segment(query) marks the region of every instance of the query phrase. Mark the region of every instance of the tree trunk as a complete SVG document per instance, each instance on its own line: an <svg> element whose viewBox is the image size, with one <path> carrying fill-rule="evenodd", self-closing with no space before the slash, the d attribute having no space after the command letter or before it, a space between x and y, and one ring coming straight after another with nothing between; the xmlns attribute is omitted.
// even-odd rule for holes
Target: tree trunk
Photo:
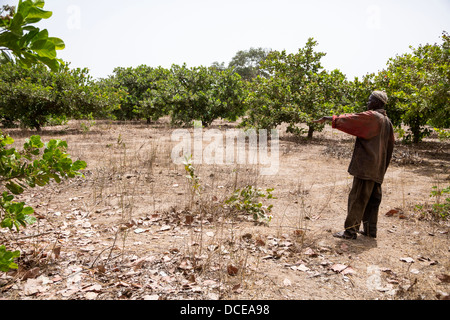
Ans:
<svg viewBox="0 0 450 320"><path fill-rule="evenodd" d="M313 135L313 132L316 130L311 126L309 126L308 133L307 139L308 137L308 139L312 139Z"/></svg>
<svg viewBox="0 0 450 320"><path fill-rule="evenodd" d="M410 129L413 135L413 142L414 144L418 144L421 140L421 134L420 125L418 119L411 124L411 128Z"/></svg>
<svg viewBox="0 0 450 320"><path fill-rule="evenodd" d="M32 125L31 129L33 127L35 128L37 132L41 132L42 131L40 123L37 121L35 121Z"/></svg>
<svg viewBox="0 0 450 320"><path fill-rule="evenodd" d="M413 142L414 144L418 144L420 142L421 138L420 130L420 126L416 126L418 127L411 128L413 135Z"/></svg>

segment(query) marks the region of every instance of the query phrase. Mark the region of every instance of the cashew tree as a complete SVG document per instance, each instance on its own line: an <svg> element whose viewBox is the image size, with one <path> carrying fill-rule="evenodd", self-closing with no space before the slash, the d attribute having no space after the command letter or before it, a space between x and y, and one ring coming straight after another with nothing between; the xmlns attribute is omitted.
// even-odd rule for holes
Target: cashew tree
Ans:
<svg viewBox="0 0 450 320"><path fill-rule="evenodd" d="M0 227L9 229L13 233L30 224L34 223L36 219L33 215L34 209L22 201L15 201L15 198L24 192L28 188L47 185L51 180L60 183L63 179L72 178L78 175L83 175L80 171L86 167L86 162L79 160L73 161L67 151L67 142L59 140L51 140L46 143L42 142L40 136L33 136L26 140L22 148L18 149L13 146L14 140L9 136L0 131ZM23 67L29 68L36 64L41 63L56 71L61 67L60 62L56 57L55 49L62 49L63 42L56 38L49 38L47 30L41 31L32 25L40 20L51 16L51 12L43 10L44 1L28 1L20 1L16 9L9 6L3 6L0 22L0 37L1 63L15 61ZM12 244L5 235L0 241L0 271L6 271L19 267L14 260L20 256L20 251L9 248Z"/></svg>

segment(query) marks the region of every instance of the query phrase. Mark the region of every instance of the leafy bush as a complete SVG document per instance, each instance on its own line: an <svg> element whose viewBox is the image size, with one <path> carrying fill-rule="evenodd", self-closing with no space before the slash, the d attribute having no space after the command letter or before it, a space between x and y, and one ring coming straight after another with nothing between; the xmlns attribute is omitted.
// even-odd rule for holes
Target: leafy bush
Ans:
<svg viewBox="0 0 450 320"><path fill-rule="evenodd" d="M33 136L26 140L23 146L23 150L17 150L13 147L7 147L13 144L14 140L0 131L0 189L1 193L0 204L0 227L18 231L23 227L33 223L37 220L32 215L34 212L33 208L29 207L23 202L18 202L14 201L15 196L22 194L28 187L44 186L53 180L59 183L64 179L71 178L83 175L79 172L86 167L86 162L78 160L74 162L66 152L67 144L65 141L57 140L52 140L44 144L39 136ZM11 260L18 257L19 251L9 252L3 245L0 249L0 270L6 271L10 268L18 268Z"/></svg>
<svg viewBox="0 0 450 320"><path fill-rule="evenodd" d="M26 69L28 73L31 67L36 64L36 70L46 70L41 63L45 64L54 71L59 71L61 67L60 60L56 58L56 50L64 48L64 43L59 38L49 38L47 30L40 30L31 24L50 17L52 13L42 9L45 1L39 0L19 0L17 12L12 7L4 6L0 14L9 10L9 15L0 16L0 46L1 52L0 63L3 73L0 72L1 78L0 112L2 117L7 114L6 120L12 121L15 115L12 111L8 114L8 110L16 110L13 101L22 102L14 95L21 91L25 100L30 99L34 103L20 105L39 109L47 100L52 88L44 87L41 82L47 79L43 77L35 82L28 82L33 74L26 78L19 76ZM1 194L0 203L0 227L17 230L37 221L32 215L34 210L23 202L14 202L14 196L22 194L27 187L44 186L53 180L60 184L61 179L73 178L78 175L83 175L78 171L86 168L86 162L79 160L73 162L66 152L67 142L59 140L51 140L45 144L41 141L40 136L33 136L26 140L23 146L23 150L17 151L12 145L14 140L0 131L0 190ZM5 272L12 268L18 267L13 260L20 256L20 251L8 251L5 245L0 245L0 270ZM32 115L42 116L42 113L28 115L28 121L33 121ZM50 78L55 75L51 73L42 73ZM68 70L66 65L64 70L57 75L64 74ZM14 78L18 81L7 81L8 77ZM6 72L4 68L12 68L10 73ZM41 125L40 120L36 119L36 125ZM53 115L48 110L45 115ZM17 113L25 110L17 109ZM58 99L64 100L64 95Z"/></svg>
<svg viewBox="0 0 450 320"><path fill-rule="evenodd" d="M450 124L450 79L449 75L450 69L450 36L445 31L442 36L442 44L422 45L416 48L411 47L412 52L397 56L389 60L387 69L380 72L375 79L377 86L384 89L389 96L388 111L394 125L399 126L403 123L409 127L410 134L405 134L404 139L409 139L416 144L432 132L426 125L430 125L441 128L448 128Z"/></svg>
<svg viewBox="0 0 450 320"><path fill-rule="evenodd" d="M57 72L50 71L42 64L36 65L26 69L17 64L12 63L0 64L0 116L4 122L12 123L18 120L23 127L35 128L38 130L52 118L73 118L80 119L92 114L98 117L107 116L119 103L118 93L105 90L94 83L88 73L88 69L69 69L67 64Z"/></svg>
<svg viewBox="0 0 450 320"><path fill-rule="evenodd" d="M447 188L439 189L437 186L433 186L430 195L434 200L430 207L423 205L416 205L416 210L420 212L425 217L428 213L432 217L438 219L442 219L447 220L450 216L450 184Z"/></svg>
<svg viewBox="0 0 450 320"><path fill-rule="evenodd" d="M261 48L251 48L248 50L239 50L231 60L228 67L241 76L244 81L250 81L258 76L269 77L266 71L260 68L261 61L264 61L271 50L270 49L266 49L259 47ZM223 71L226 68L222 68Z"/></svg>
<svg viewBox="0 0 450 320"><path fill-rule="evenodd" d="M11 269L17 269L18 267L16 263L14 263L14 259L20 257L20 251L17 250L12 252L13 251L7 251L5 247L6 246L1 245L0 248L0 271L6 272L10 270Z"/></svg>
<svg viewBox="0 0 450 320"><path fill-rule="evenodd" d="M450 140L450 131L447 131L443 129L437 128L433 128L434 130L438 135L439 140L442 141Z"/></svg>
<svg viewBox="0 0 450 320"><path fill-rule="evenodd" d="M449 218L450 214L450 186L447 187L442 189L441 190L436 187L438 186L433 186L433 190L431 192L430 196L435 198L436 202L432 204L432 210L434 215L443 219ZM444 201L441 200L445 197Z"/></svg>
<svg viewBox="0 0 450 320"><path fill-rule="evenodd" d="M122 120L128 120L146 118L148 122L155 120L167 114L167 90L169 86L168 80L170 71L161 67L153 68L145 65L141 65L135 68L132 67L126 68L119 67L114 69L114 73L112 77L104 81L105 85L112 87L123 92L121 106L113 112L117 119Z"/></svg>
<svg viewBox="0 0 450 320"><path fill-rule="evenodd" d="M196 173L195 170L194 166L192 164L192 156L193 155L185 156L185 157L183 161L184 167L186 173L186 177L188 180L190 188L192 198L195 195L199 195L201 190L201 186L199 180L199 178Z"/></svg>
<svg viewBox="0 0 450 320"><path fill-rule="evenodd" d="M266 206L258 200L261 198L272 199L273 197L271 192L275 189L266 189L266 194L261 190L249 185L244 188L235 190L232 196L224 202L233 209L253 216L254 221L261 221L267 223L271 221L272 217L271 212L273 205Z"/></svg>
<svg viewBox="0 0 450 320"><path fill-rule="evenodd" d="M170 113L173 124L180 125L192 125L193 121L200 120L206 126L210 125L215 119L222 118L234 121L239 117L243 115L245 111L243 103L246 93L244 84L239 75L228 69L221 71L214 68L201 67L187 68L185 64L181 66L173 65L171 69L170 88L169 95Z"/></svg>

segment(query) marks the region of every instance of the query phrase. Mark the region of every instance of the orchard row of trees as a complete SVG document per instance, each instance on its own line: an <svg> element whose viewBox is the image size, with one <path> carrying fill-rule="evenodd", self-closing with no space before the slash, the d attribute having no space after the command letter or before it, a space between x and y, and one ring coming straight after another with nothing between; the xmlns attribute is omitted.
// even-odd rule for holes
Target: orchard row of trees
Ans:
<svg viewBox="0 0 450 320"><path fill-rule="evenodd" d="M205 126L210 125L215 119L222 118L234 121L245 114L244 103L246 95L246 85L239 75L231 69L220 70L210 67L201 66L189 68L185 65L173 65L170 70L161 67L155 68L142 65L136 68L115 68L114 75L102 81L103 86L115 89L123 93L120 106L113 113L116 118L122 120L146 118L148 122L154 121L163 116L170 115L174 125L188 126L195 120L201 120Z"/></svg>
<svg viewBox="0 0 450 320"><path fill-rule="evenodd" d="M124 120L145 119L150 122L168 115L174 125L190 126L194 120L201 120L206 127L219 118L235 121L240 117L243 126L270 129L286 123L288 132L307 135L311 139L314 132L322 129L323 125L312 124L312 120L328 115L364 111L368 97L373 90L385 90L389 96L388 113L395 126L407 125L409 131L403 138L418 142L429 133L429 127L450 128L450 36L444 31L441 43L411 48L411 53L396 56L388 61L386 70L349 81L340 70L325 71L320 61L326 54L316 50L317 42L311 38L295 53L252 48L247 51L239 51L227 66L216 62L209 67L201 66L189 68L185 65L174 65L169 69L144 65L127 68L117 67L107 79L92 80L87 69L73 69L61 61L58 69L54 64L34 64L25 69L28 55L17 62L4 59L0 65L0 117L5 126L20 124L25 127L40 129L44 125L70 118L77 119L88 117ZM62 41L44 35L53 50L63 45Z"/></svg>

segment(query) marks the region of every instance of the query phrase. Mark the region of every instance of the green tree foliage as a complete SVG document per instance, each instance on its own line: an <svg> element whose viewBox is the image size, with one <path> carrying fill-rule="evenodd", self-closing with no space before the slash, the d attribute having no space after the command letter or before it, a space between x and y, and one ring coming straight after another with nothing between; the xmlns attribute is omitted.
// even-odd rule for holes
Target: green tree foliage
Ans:
<svg viewBox="0 0 450 320"><path fill-rule="evenodd" d="M402 123L409 126L410 133L405 138L417 143L431 131L425 125L431 125L441 128L450 127L450 36L444 31L441 44L428 45L422 45L417 48L410 47L413 52L397 56L389 60L387 69L380 72L374 81L387 92L390 99L389 104L389 110L393 117L394 124L398 126Z"/></svg>
<svg viewBox="0 0 450 320"><path fill-rule="evenodd" d="M319 125L312 123L312 120L317 119L323 116L330 115L334 113L338 113L340 108L346 105L346 101L345 90L347 86L345 75L336 69L330 72L323 70L318 73L314 73L310 75L302 90L299 91L296 96L296 104L306 115L304 121L308 127L307 138L312 139L314 131L320 131L323 129L323 125ZM289 128L290 131L294 133L302 132L304 130L299 130L295 123L291 122Z"/></svg>
<svg viewBox="0 0 450 320"><path fill-rule="evenodd" d="M34 212L33 208L29 207L23 202L18 202L14 201L15 196L22 194L27 187L44 186L53 180L59 183L64 179L72 178L78 175L83 175L78 171L86 168L86 162L78 160L74 162L66 152L67 148L67 142L59 140L50 140L48 143L44 144L39 136L33 136L26 140L23 146L23 150L17 150L11 146L14 140L0 131L0 190L1 194L0 203L0 227L19 231L19 229L35 222L37 220L32 215ZM0 270L6 271L10 268L18 267L13 262L14 258L18 257L18 251L11 252L6 250L5 246L0 246Z"/></svg>
<svg viewBox="0 0 450 320"><path fill-rule="evenodd" d="M172 119L172 123L179 125L191 125L194 120L200 120L206 126L210 125L215 119L222 118L234 121L239 117L243 115L245 111L243 103L245 96L245 86L240 76L229 69L221 71L213 68L202 67L204 66L189 68L184 65L173 65L171 69L170 88L168 93L170 98L170 114Z"/></svg>
<svg viewBox="0 0 450 320"><path fill-rule="evenodd" d="M46 186L51 180L59 183L64 179L71 178L81 175L80 171L86 167L86 162L79 160L74 162L66 152L67 148L67 142L59 140L51 140L44 145L39 136L33 136L26 140L21 151L11 146L14 140L0 131L0 227L19 231L19 229L37 221L32 215L34 210L23 202L14 201L15 196L22 194L27 187ZM62 41L52 39L45 36L40 36L40 30L29 24L38 22L43 18L49 18L51 13L43 10L44 1L19 1L17 13L9 7L3 9L9 11L9 15L1 17L0 45L2 54L1 67L7 68L12 67L9 77L16 77L22 81L27 81L27 78L17 76L24 69L13 69L18 66L12 63L10 54L15 57L18 65L29 67L41 62L55 70L60 70L60 64L53 52L57 47L54 42L61 44ZM20 256L19 250L9 251L5 245L0 245L0 270L5 272L12 268L18 267L14 260ZM18 90L28 90L32 92L41 83L19 83ZM5 108L11 108L4 102L10 99L14 99L13 94L19 92L8 92L2 91L0 97ZM8 85L15 86L16 82L1 80L2 89L9 90ZM42 100L47 99L48 87L42 87L39 93L43 95Z"/></svg>
<svg viewBox="0 0 450 320"><path fill-rule="evenodd" d="M372 92L379 89L375 83L375 74L367 74L360 79L356 76L353 81L349 81L344 89L345 93L345 106L342 111L338 106L337 113L341 113L362 112L367 110L366 106L367 106L368 99ZM392 117L391 113L389 113L389 117Z"/></svg>
<svg viewBox="0 0 450 320"><path fill-rule="evenodd" d="M283 123L288 123L292 120L293 121L307 117L296 105L292 97L291 87L288 79L274 76L269 78L257 77L251 83L249 92L245 102L247 110L246 116L243 120L242 125L248 127L253 127L259 129L265 129L269 130L274 128Z"/></svg>
<svg viewBox="0 0 450 320"><path fill-rule="evenodd" d="M54 71L57 71L63 63L57 58L56 50L64 49L65 45L61 39L54 37L49 37L47 29L41 30L33 25L43 19L47 19L52 16L52 12L43 9L45 2L41 0L20 0L17 7L5 5L0 10L0 61L11 61L15 58L20 65L24 67L30 67L38 62L44 63Z"/></svg>
<svg viewBox="0 0 450 320"><path fill-rule="evenodd" d="M271 211L274 205L264 205L258 198L274 199L272 194L273 188L265 189L266 193L261 189L247 184L247 186L241 189L235 190L231 196L225 202L231 209L236 211L245 213L253 216L254 221L260 221L268 224L272 218Z"/></svg>
<svg viewBox="0 0 450 320"><path fill-rule="evenodd" d="M282 123L288 123L288 131L299 134L305 130L299 127L299 124L304 123L308 124L308 137L311 138L315 130L321 130L323 126L312 124L312 120L325 115L329 115L334 110L335 106L340 105L344 102L343 97L346 84L345 76L338 70L330 72L323 70L320 61L325 53L315 51L317 43L313 38L309 38L304 48L293 54L288 54L284 51L272 51L261 64L261 68L265 70L271 77L265 78L260 76L253 80L251 86L251 91L246 101L249 110L248 117L244 120L244 125L267 129L273 128Z"/></svg>
<svg viewBox="0 0 450 320"><path fill-rule="evenodd" d="M52 72L44 65L38 64L26 69L17 64L11 62L0 65L0 116L5 124L19 121L23 127L35 128L39 130L53 117L82 118L88 115L99 117L104 117L114 108L118 106L119 100L118 93L106 90L98 86L89 75L87 69L69 69L68 65L64 65L56 72Z"/></svg>
<svg viewBox="0 0 450 320"><path fill-rule="evenodd" d="M126 120L146 118L148 122L155 120L167 114L167 92L169 84L170 71L161 67L153 68L145 65L141 65L135 68L118 68L114 69L114 75L109 79L110 85L124 92L125 93L119 109L115 110L114 115L121 120Z"/></svg>
<svg viewBox="0 0 450 320"><path fill-rule="evenodd" d="M155 68L144 65L133 68L116 68L112 77L104 80L105 85L118 89L125 93L120 106L114 113L118 119L125 120L146 118L147 122L154 121L163 116L170 115L173 125L191 125L194 120L201 120L205 126L210 125L215 119L222 118L234 121L244 114L243 100L245 96L245 85L241 80L240 76L229 69L212 66L208 68L203 66L189 68L185 65L173 65L169 70L161 67Z"/></svg>
<svg viewBox="0 0 450 320"><path fill-rule="evenodd" d="M149 124L152 120L155 121L161 117L168 114L169 106L168 104L169 100L169 85L170 74L169 70L161 67L152 69L152 78L147 89L142 95L142 100L139 101L135 110L140 116L146 118Z"/></svg>
<svg viewBox="0 0 450 320"><path fill-rule="evenodd" d="M232 69L241 76L244 81L249 81L259 76L267 77L268 73L261 67L261 62L265 60L271 50L266 49L262 48L251 48L248 50L244 50L238 51L229 63L228 68Z"/></svg>
<svg viewBox="0 0 450 320"><path fill-rule="evenodd" d="M214 61L211 65L210 68L212 68L218 71L224 71L227 67L225 66L225 62L223 62L219 63L218 61Z"/></svg>

